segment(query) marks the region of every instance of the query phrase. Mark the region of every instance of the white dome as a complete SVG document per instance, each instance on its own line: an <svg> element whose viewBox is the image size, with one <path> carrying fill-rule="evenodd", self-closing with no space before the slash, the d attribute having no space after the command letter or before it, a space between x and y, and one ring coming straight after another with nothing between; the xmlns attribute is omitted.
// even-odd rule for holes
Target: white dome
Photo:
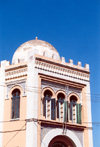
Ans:
<svg viewBox="0 0 100 147"><path fill-rule="evenodd" d="M55 48L50 44L44 41L40 40L36 40L38 39L34 40L31 40L22 44L15 52L12 59L12 64L20 63L23 62L27 62L29 58L31 59L34 55L35 54L36 54L50 58L57 60L60 60L60 58L59 54Z"/></svg>

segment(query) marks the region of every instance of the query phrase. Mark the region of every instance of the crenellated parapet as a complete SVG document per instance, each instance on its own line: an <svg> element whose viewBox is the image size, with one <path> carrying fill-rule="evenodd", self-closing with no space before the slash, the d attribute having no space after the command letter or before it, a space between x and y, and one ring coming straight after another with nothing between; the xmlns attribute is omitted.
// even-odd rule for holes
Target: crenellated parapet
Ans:
<svg viewBox="0 0 100 147"><path fill-rule="evenodd" d="M71 59L70 58L69 63L66 63L64 57L63 58L62 57L60 62L53 60L49 60L45 58L37 56L35 56L35 68L40 69L46 71L47 71L61 75L62 75L66 76L71 77L82 80L89 81L89 66L87 63L84 68L83 66L82 68L81 62L77 62L79 63L76 65L73 64L73 60ZM3 61L1 62L1 66L4 66L4 62L5 64L5 79L6 81L14 79L23 77L27 76L27 69L28 63L22 63L24 64L20 63L15 65L10 65L9 61Z"/></svg>
<svg viewBox="0 0 100 147"><path fill-rule="evenodd" d="M84 68L83 66L82 68L82 64L79 60L76 66L75 64L74 64L72 59L69 59L69 63L68 61L66 64L65 59L63 56L61 59L61 63L72 67L75 68L84 70L89 71L89 64L85 64Z"/></svg>

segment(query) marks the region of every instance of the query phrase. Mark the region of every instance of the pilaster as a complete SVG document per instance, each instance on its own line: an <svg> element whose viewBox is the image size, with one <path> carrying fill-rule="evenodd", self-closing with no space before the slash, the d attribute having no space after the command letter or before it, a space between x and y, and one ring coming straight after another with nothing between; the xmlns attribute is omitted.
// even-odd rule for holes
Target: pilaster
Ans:
<svg viewBox="0 0 100 147"><path fill-rule="evenodd" d="M27 88L26 86L27 90L27 114L26 118L29 120L33 118L33 120L31 121L27 121L26 130L26 147L37 147L37 126L38 126L37 122L34 121L34 119L37 119L38 115L38 73L36 69L35 68L35 59L31 60L33 61L28 62L28 66L27 79Z"/></svg>
<svg viewBox="0 0 100 147"><path fill-rule="evenodd" d="M93 142L92 129L92 122L91 109L91 101L90 88L90 84L91 83L87 82L86 91L86 95L87 105L88 119L88 124L89 130L88 128L89 142L89 147L93 147Z"/></svg>

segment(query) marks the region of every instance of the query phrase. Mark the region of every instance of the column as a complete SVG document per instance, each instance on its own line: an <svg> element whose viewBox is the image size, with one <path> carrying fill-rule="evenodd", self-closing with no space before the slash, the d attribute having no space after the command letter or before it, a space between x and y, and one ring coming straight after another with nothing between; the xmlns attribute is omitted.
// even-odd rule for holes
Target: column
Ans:
<svg viewBox="0 0 100 147"><path fill-rule="evenodd" d="M27 79L27 117L26 115L27 119L35 118L36 120L38 116L37 117L38 113L38 73L36 68L35 70L35 57L34 59L28 62L28 70L27 74L28 72ZM37 126L38 126L37 122L32 121L28 121L26 125L26 147L37 147Z"/></svg>

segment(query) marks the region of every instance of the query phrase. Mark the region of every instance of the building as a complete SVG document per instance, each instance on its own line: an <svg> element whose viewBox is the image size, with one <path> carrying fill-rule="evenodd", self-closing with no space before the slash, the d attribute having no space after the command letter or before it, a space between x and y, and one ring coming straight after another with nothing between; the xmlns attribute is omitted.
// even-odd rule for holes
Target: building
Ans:
<svg viewBox="0 0 100 147"><path fill-rule="evenodd" d="M15 52L12 59L12 64L9 63L9 61L1 61L0 72L0 147L93 147L92 132L92 124L87 122L91 122L91 109L90 86L90 77L89 66L87 63L84 68L79 61L77 65L73 65L73 60L70 59L68 64L65 62L65 58L60 56L56 49L50 44L44 41L40 40L37 39L26 42L19 47Z"/></svg>

